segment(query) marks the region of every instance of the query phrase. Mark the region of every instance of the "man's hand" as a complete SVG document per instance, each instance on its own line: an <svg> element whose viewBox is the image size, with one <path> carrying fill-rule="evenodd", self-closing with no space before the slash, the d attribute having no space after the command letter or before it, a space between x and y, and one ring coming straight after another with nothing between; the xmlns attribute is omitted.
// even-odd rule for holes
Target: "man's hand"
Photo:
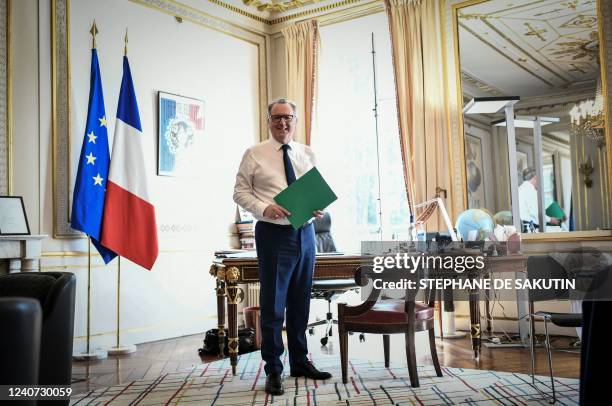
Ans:
<svg viewBox="0 0 612 406"><path fill-rule="evenodd" d="M290 212L281 206L273 204L269 204L271 205L267 206L263 213L264 217L273 220L277 220L285 217L291 214Z"/></svg>
<svg viewBox="0 0 612 406"><path fill-rule="evenodd" d="M322 219L325 213L325 212L321 210L315 210L313 213L314 217L318 219Z"/></svg>

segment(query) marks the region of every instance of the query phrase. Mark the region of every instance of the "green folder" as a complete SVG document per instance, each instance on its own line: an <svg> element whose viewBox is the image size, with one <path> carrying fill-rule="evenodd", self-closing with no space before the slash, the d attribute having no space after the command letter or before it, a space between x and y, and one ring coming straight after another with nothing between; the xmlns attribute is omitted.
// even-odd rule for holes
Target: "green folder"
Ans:
<svg viewBox="0 0 612 406"><path fill-rule="evenodd" d="M314 210L323 210L338 198L337 197L317 169L314 167L277 195L274 199L277 204L287 209L292 214L287 217L294 229L298 229L313 217Z"/></svg>
<svg viewBox="0 0 612 406"><path fill-rule="evenodd" d="M548 217L551 217L561 219L566 216L562 209L556 201L554 201L546 208L545 212Z"/></svg>

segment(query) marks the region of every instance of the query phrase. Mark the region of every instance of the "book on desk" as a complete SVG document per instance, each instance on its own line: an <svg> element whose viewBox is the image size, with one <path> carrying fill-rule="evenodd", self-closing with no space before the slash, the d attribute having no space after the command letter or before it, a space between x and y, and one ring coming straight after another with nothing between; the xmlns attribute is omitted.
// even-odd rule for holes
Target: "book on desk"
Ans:
<svg viewBox="0 0 612 406"><path fill-rule="evenodd" d="M258 256L256 250L229 249L227 250L221 250L214 253L215 257L222 258L253 258ZM317 253L316 255L317 257L332 256L341 256L347 254L343 252L326 252L324 253Z"/></svg>

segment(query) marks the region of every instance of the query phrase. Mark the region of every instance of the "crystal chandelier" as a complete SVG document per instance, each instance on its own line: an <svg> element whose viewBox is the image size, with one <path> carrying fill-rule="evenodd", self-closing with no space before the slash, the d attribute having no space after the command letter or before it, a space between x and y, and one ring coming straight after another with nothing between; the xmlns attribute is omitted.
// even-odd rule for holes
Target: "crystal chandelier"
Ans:
<svg viewBox="0 0 612 406"><path fill-rule="evenodd" d="M585 136L595 142L600 149L605 145L605 132L604 109L604 102L601 79L598 80L596 95L594 99L590 99L582 101L574 106L570 111L572 134Z"/></svg>

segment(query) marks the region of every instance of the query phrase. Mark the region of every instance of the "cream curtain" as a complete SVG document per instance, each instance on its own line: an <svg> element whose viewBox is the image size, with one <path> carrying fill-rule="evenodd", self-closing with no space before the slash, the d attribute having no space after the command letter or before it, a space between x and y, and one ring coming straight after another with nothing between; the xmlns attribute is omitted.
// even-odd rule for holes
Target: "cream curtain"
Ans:
<svg viewBox="0 0 612 406"><path fill-rule="evenodd" d="M300 117L297 124L296 137L297 141L310 145L310 141L316 106L318 61L320 42L318 22L314 20L308 20L283 29L282 33L285 43L285 58L287 85L287 97L297 103L300 110Z"/></svg>
<svg viewBox="0 0 612 406"><path fill-rule="evenodd" d="M449 199L444 201L449 214L453 216L450 196L450 186L447 114L445 100L442 46L439 17L436 11L436 0L384 0L391 37L396 90L398 120L406 186L411 213L414 205L435 197L439 188L447 190ZM440 215L432 217L426 224L428 230L444 230L445 226Z"/></svg>

